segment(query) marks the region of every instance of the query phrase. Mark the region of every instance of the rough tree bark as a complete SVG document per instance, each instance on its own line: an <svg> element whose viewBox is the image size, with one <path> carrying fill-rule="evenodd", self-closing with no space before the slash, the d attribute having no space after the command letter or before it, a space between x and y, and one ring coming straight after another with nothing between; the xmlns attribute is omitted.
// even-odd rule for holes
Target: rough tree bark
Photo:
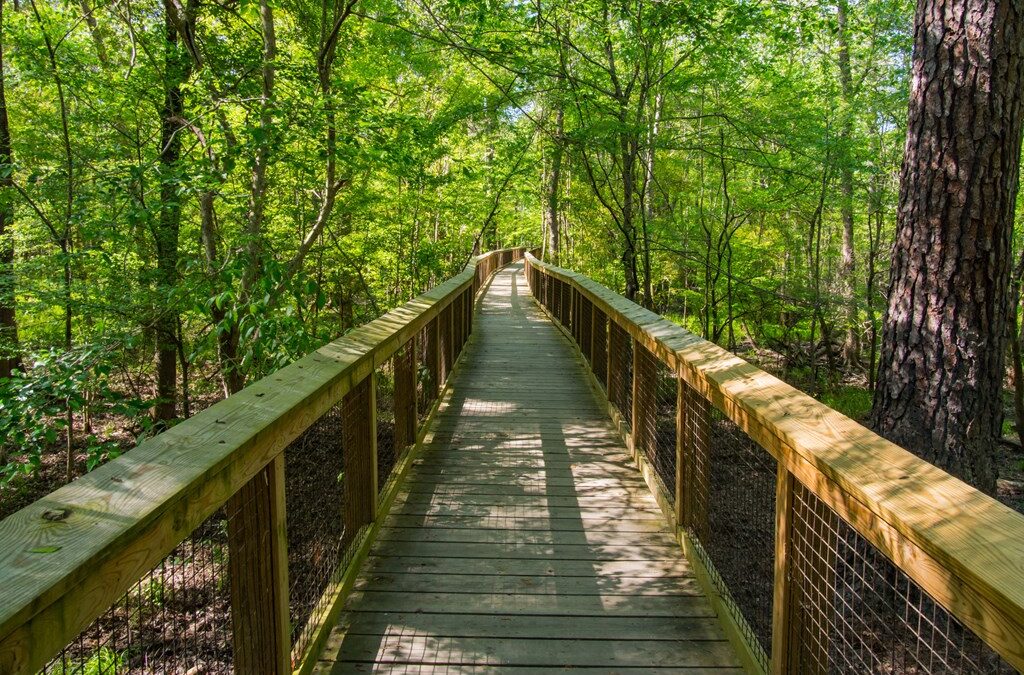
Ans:
<svg viewBox="0 0 1024 675"><path fill-rule="evenodd" d="M1002 429L1003 407L1000 394L1004 378L1012 229L1020 160L1024 58L1024 5L1006 0L919 0L916 11L910 104L887 308L883 324L878 381L874 396L873 422L880 433L984 490L993 492L996 475L991 454Z"/></svg>
<svg viewBox="0 0 1024 675"><path fill-rule="evenodd" d="M17 352L18 333L16 315L16 304L14 264L14 246L10 231L14 218L14 196L12 176L12 151L10 131L5 95L5 85L3 53L3 18L4 0L0 0L0 378L10 376L19 363Z"/></svg>

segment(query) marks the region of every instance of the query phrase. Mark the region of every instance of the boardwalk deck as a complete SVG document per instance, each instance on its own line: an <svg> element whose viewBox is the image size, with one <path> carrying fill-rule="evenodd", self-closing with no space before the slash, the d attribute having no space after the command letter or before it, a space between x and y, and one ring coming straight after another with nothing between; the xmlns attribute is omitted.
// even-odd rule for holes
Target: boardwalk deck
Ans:
<svg viewBox="0 0 1024 675"><path fill-rule="evenodd" d="M455 375L450 396L436 418L430 438L391 511L317 668L321 672L548 672L566 669L619 673L666 672L740 673L739 663L654 500L588 386L568 342L535 305L518 263L498 273L486 294L460 372Z"/></svg>

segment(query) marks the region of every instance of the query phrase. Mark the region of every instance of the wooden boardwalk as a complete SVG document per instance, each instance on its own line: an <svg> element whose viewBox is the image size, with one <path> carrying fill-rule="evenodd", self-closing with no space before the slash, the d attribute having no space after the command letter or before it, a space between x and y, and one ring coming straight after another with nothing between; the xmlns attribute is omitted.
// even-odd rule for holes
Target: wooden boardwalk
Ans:
<svg viewBox="0 0 1024 675"><path fill-rule="evenodd" d="M737 659L654 500L590 388L572 346L530 298L520 262L498 273L486 294L460 369L428 436L429 440L393 507L319 664L319 672L391 672L414 673L502 672L524 673L581 670L606 673L741 672Z"/></svg>

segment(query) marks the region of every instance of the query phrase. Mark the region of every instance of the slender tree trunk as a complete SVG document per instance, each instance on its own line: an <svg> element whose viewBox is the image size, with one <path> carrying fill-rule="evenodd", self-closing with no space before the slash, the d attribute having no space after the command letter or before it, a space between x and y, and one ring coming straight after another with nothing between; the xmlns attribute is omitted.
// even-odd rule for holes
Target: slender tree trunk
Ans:
<svg viewBox="0 0 1024 675"><path fill-rule="evenodd" d="M4 40L3 21L4 0L0 0L0 378L10 377L14 369L20 366L18 354L18 328L16 316L16 280L14 268L15 249L11 230L14 220L14 200L12 176L13 162L10 129L5 96L5 80L3 54L3 44Z"/></svg>
<svg viewBox="0 0 1024 675"><path fill-rule="evenodd" d="M1024 363L1021 358L1024 353L1024 327L1018 319L1018 315L1021 301L1021 286L1024 281L1024 251L1022 251L1013 270L1010 288L1009 317L1008 327L1009 333L1007 339L1009 344L1014 390L1013 394L1015 428L1022 446L1024 448Z"/></svg>
<svg viewBox="0 0 1024 675"><path fill-rule="evenodd" d="M871 194L871 217L872 221L867 229L869 240L866 281L866 302L869 330L869 360L867 372L868 380L868 388L873 391L875 387L878 344L878 324L875 300L877 276L876 263L881 242L882 230L884 221L883 202L883 181L881 175L874 177L874 187Z"/></svg>
<svg viewBox="0 0 1024 675"><path fill-rule="evenodd" d="M621 223L625 241L621 258L625 279L625 296L630 300L635 301L640 288L637 262L635 213L636 191L635 177L636 154L633 141L628 134L620 134L621 167L623 190ZM622 121L625 125L624 112Z"/></svg>
<svg viewBox="0 0 1024 675"><path fill-rule="evenodd" d="M184 119L184 103L182 85L189 75L191 62L182 46L174 15L177 10L170 0L164 0L165 51L164 100L160 113L161 125L160 150L160 213L153 232L157 261L158 304L155 324L157 372L156 404L153 416L164 423L176 417L178 341L177 337L179 317L173 306L173 291L177 284L179 240L181 216L179 181L180 160Z"/></svg>
<svg viewBox="0 0 1024 675"><path fill-rule="evenodd" d="M887 309L883 325L878 383L874 395L873 423L882 434L984 490L994 492L996 475L991 453L1000 436L1003 413L1001 390L1004 376L1012 229L1019 171L1024 80L1024 7L1004 0L919 0L916 14L911 96Z"/></svg>
<svg viewBox="0 0 1024 675"><path fill-rule="evenodd" d="M556 113L556 138L552 150L552 164L547 191L547 230L548 238L547 243L549 259L556 265L560 265L560 238L559 197L561 178L561 168L563 153L564 112L560 104Z"/></svg>
<svg viewBox="0 0 1024 675"><path fill-rule="evenodd" d="M653 197L654 183L655 147L659 129L663 96L660 91L655 97L651 119L651 123L647 139L647 146L644 159L644 171L642 205L643 264L644 280L643 289L644 305L650 309L654 309L654 303L652 283L649 225L654 216L654 201Z"/></svg>
<svg viewBox="0 0 1024 675"><path fill-rule="evenodd" d="M841 209L843 227L841 271L843 300L845 305L845 338L843 348L843 357L846 364L855 366L859 363L861 347L857 325L856 282L853 199L854 179L851 148L853 132L853 114L854 98L847 28L849 8L848 0L838 0L838 40L839 46L838 61L842 98L842 120L840 136L840 175Z"/></svg>
<svg viewBox="0 0 1024 675"><path fill-rule="evenodd" d="M107 50L99 24L95 17L93 8L89 7L88 0L80 0L80 6L94 43L98 58L102 64L106 65L108 62Z"/></svg>

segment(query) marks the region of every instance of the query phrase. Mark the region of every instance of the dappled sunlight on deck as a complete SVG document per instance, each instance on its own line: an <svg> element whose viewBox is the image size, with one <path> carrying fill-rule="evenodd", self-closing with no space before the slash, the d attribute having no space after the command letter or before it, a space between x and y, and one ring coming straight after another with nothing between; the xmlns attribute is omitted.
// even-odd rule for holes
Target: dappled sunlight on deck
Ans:
<svg viewBox="0 0 1024 675"><path fill-rule="evenodd" d="M584 376L583 367L565 339L532 301L519 264L498 273L483 299L465 359L378 536L337 627L321 657L321 671L462 672L478 668L550 669L600 667L625 672L655 668L739 670L739 663L659 507Z"/></svg>

